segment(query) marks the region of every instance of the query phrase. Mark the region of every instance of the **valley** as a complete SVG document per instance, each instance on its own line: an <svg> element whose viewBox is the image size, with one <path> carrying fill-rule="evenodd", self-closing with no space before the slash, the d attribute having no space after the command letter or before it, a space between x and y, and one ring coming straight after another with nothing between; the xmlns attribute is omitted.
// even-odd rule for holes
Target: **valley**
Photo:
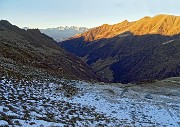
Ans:
<svg viewBox="0 0 180 127"><path fill-rule="evenodd" d="M163 14L152 17L145 17L133 22L125 21L112 25L105 24L91 29L84 27L63 27L44 29L21 29L15 25L6 20L0 20L0 126L5 127L20 127L18 126L27 127L180 127L180 28L180 16L166 15ZM61 42L57 43L55 39L60 39ZM63 37L59 36L61 32ZM48 32L52 32L51 36Z"/></svg>
<svg viewBox="0 0 180 127"><path fill-rule="evenodd" d="M180 76L180 35L179 26L180 18L179 16L165 15L159 15L152 17L145 17L139 20L129 23L128 21L124 21L120 23L112 25L108 25L106 24L92 29L82 34L73 37L68 40L59 43L60 47L64 48L65 50L78 56L89 65L91 66L96 73L111 82L130 83L142 81L154 80L159 79L159 80L164 79L170 77Z"/></svg>

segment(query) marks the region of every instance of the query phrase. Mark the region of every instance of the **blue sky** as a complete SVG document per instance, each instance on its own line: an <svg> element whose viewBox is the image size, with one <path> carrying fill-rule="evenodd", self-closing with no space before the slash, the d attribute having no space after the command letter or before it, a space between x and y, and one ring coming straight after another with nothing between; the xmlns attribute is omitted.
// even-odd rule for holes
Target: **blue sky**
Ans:
<svg viewBox="0 0 180 127"><path fill-rule="evenodd" d="M180 15L180 0L0 0L0 19L5 19L16 25L20 27L24 27L25 26L33 28L43 28L63 26L80 26L93 27L98 26L104 24L112 24L120 22L126 19L130 21L136 20L145 16L153 16L159 14L165 14Z"/></svg>

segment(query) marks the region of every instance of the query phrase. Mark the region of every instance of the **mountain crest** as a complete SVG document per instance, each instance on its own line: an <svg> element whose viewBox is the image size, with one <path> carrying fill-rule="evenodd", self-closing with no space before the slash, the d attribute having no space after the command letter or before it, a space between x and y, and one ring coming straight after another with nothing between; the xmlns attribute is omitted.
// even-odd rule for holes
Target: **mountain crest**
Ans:
<svg viewBox="0 0 180 127"><path fill-rule="evenodd" d="M85 41L92 42L90 41L98 40L104 38L111 38L115 36L128 31L134 34L135 35L155 34L158 34L171 36L180 33L180 16L176 16L170 15L161 14L153 17L146 16L143 18L139 20L132 22L130 22L126 20L120 23L112 25L105 24L101 26L91 29L88 31L79 35L73 37L76 38L83 37Z"/></svg>

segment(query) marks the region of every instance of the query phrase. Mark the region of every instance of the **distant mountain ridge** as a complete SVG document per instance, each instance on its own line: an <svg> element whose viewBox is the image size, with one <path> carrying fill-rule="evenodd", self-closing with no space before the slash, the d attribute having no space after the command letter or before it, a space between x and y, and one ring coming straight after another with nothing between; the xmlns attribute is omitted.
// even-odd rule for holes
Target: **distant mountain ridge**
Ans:
<svg viewBox="0 0 180 127"><path fill-rule="evenodd" d="M40 29L41 32L53 38L55 41L60 42L65 40L71 37L77 35L75 34L80 34L85 32L89 30L89 28L84 27L70 26L71 27L67 26L63 27L64 26L59 26L61 27L54 28Z"/></svg>
<svg viewBox="0 0 180 127"><path fill-rule="evenodd" d="M149 17L147 16L139 20L132 22L130 22L126 20L120 23L112 25L105 24L101 26L94 28L84 33L75 36L72 38L76 38L83 37L85 41L89 41L89 42L100 39L105 38L111 38L115 36L123 33L128 31L134 34L135 35L155 34L168 35L172 35L179 34L180 32L180 16L176 16L170 15L161 14L153 17Z"/></svg>
<svg viewBox="0 0 180 127"><path fill-rule="evenodd" d="M153 80L162 79L175 76L180 76L180 33L180 28L180 16L162 15L158 15L152 18L146 17L134 22L125 21L118 24L112 25L103 25L90 30L82 34L80 34L58 44L62 47L67 51L79 56L87 63L92 67L95 72L112 82L119 82L123 83L136 82L147 80Z"/></svg>

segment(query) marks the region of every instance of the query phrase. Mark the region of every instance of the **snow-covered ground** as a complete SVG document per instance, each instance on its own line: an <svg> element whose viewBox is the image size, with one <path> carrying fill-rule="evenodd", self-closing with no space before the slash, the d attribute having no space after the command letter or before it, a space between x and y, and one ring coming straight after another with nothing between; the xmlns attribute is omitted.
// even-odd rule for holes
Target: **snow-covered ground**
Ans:
<svg viewBox="0 0 180 127"><path fill-rule="evenodd" d="M180 84L176 84L174 87L160 88L163 86L159 85L150 87L141 85L139 86L130 84L128 85L117 84L89 83L81 81L71 81L65 80L51 81L47 79L43 81L35 80L28 81L23 79L19 80L11 78L2 77L0 81L0 126L6 125L23 126L25 127L30 126L38 127L36 126L82 126L80 127L88 126L93 127L100 126L123 126L150 127L155 126L180 127ZM157 83L163 83L172 85L173 82L169 80Z"/></svg>

